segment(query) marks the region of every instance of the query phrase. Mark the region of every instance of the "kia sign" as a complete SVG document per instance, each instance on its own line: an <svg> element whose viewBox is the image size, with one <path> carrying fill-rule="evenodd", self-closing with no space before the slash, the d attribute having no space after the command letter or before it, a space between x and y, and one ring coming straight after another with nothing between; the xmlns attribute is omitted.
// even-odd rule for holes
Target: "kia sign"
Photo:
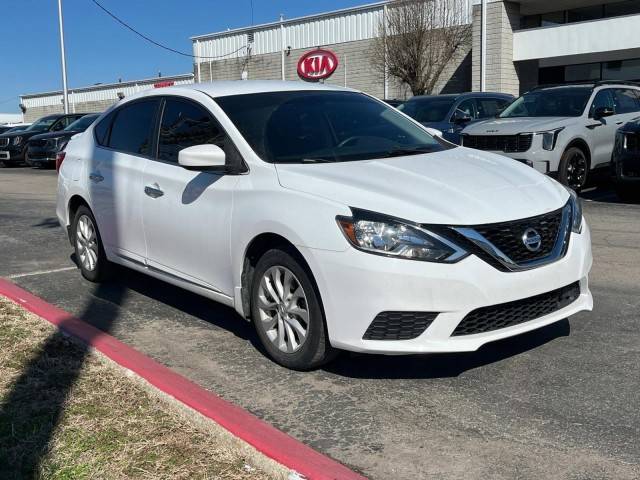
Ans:
<svg viewBox="0 0 640 480"><path fill-rule="evenodd" d="M328 50L318 49L306 53L298 60L298 74L302 79L310 81L316 81L328 78L334 73L338 66L338 58L334 53Z"/></svg>

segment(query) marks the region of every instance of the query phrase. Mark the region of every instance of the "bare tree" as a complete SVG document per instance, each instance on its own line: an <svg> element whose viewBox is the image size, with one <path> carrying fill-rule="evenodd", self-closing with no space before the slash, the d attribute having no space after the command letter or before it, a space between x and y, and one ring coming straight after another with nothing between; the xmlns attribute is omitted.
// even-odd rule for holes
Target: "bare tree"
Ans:
<svg viewBox="0 0 640 480"><path fill-rule="evenodd" d="M432 93L444 69L455 56L469 47L471 42L471 26L468 22L467 2L463 0L395 0L388 5L387 13L380 26L382 34L376 39L371 53L372 61L376 68L407 84L414 95Z"/></svg>

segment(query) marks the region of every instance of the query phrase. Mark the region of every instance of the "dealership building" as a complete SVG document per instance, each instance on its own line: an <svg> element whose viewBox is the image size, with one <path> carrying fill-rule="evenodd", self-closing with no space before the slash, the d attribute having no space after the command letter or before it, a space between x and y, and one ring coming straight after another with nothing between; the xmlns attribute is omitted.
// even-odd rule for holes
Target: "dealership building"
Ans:
<svg viewBox="0 0 640 480"><path fill-rule="evenodd" d="M121 98L131 95L140 91L173 85L190 84L194 82L193 74L185 74L173 76L152 78L133 81L122 81L106 84L98 84L86 87L69 89L68 93L69 112L73 113L77 112L90 113L103 111ZM63 112L63 91L58 91L20 95L20 105L24 112L24 122L32 122L45 115Z"/></svg>
<svg viewBox="0 0 640 480"><path fill-rule="evenodd" d="M468 22L472 23L472 48L453 58L438 82L436 93L475 90L498 91L517 95L539 84L615 79L640 81L640 0L513 0L455 0L463 2L469 13ZM382 31L381 26L391 2L380 2L374 4L270 23L192 37L195 62L194 69L197 81L224 79L299 79L298 66L301 57L311 49L319 47L332 51L338 59L338 67L327 82L357 88L380 97L391 98L405 98L410 92L374 67L371 52L374 40Z"/></svg>
<svg viewBox="0 0 640 480"><path fill-rule="evenodd" d="M470 91L498 91L517 95L539 84L607 80L640 80L640 0L435 0L460 2L467 13L461 21L472 25L472 44L454 56L440 76L434 94ZM70 111L99 112L120 98L141 90L169 85L218 80L271 79L304 80L306 65L321 65L309 53L319 49L326 55L320 60L330 67L330 75L321 81L359 89L382 98L408 98L410 91L376 67L372 53L375 41L380 35L391 2L380 2L356 7L229 30L191 37L194 59L193 74L93 86L70 90ZM22 95L21 103L25 110L25 121L31 121L45 114L62 111L62 92Z"/></svg>

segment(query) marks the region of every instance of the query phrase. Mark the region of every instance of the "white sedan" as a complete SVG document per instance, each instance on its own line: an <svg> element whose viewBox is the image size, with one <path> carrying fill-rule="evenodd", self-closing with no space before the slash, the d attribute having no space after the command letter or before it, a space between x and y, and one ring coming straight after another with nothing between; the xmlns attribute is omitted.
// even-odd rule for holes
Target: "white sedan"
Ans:
<svg viewBox="0 0 640 480"><path fill-rule="evenodd" d="M60 156L57 215L67 229L83 276L90 281L104 280L115 262L234 307L241 317L252 321L267 352L277 363L296 369L312 369L332 359L339 349L388 354L473 351L488 342L529 331L593 307L587 279L592 262L589 230L576 195L551 179L506 157L455 146L431 135L411 118L364 93L325 85L296 82L243 81L200 84L144 92L118 102L83 133L73 138Z"/></svg>

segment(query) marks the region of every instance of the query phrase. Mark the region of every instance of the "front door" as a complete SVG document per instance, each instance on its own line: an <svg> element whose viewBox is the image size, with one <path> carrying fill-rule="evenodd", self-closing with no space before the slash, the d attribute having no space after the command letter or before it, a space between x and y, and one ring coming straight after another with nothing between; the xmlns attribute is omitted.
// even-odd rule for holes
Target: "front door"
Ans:
<svg viewBox="0 0 640 480"><path fill-rule="evenodd" d="M228 158L234 154L235 148L221 127L206 108L195 102L177 97L166 97L160 125L157 160L149 162L144 174L143 218L147 248L147 264L151 267L205 288L231 296L233 292L230 252L230 227L234 187L240 178L235 175L227 175L187 170L178 165L178 154L180 150L195 145L211 143L222 147Z"/></svg>

